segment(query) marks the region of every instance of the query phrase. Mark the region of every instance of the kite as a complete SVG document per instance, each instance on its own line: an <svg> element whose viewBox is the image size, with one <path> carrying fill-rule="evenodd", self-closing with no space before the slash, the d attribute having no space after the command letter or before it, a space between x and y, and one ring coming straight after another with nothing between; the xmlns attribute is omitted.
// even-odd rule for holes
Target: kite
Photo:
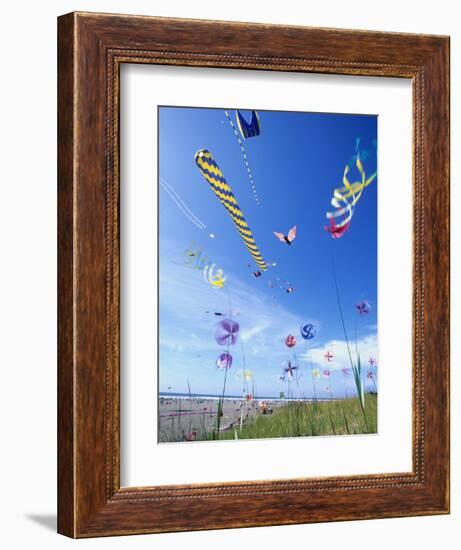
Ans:
<svg viewBox="0 0 461 550"><path fill-rule="evenodd" d="M254 375L252 371L247 369L241 369L236 373L235 377L239 380L250 381L253 379Z"/></svg>
<svg viewBox="0 0 461 550"><path fill-rule="evenodd" d="M334 356L330 351L328 351L324 354L324 358L329 362L331 362Z"/></svg>
<svg viewBox="0 0 461 550"><path fill-rule="evenodd" d="M185 216L198 228L202 230L206 228L206 226L187 206L176 191L173 188L164 178L160 177L159 182L162 187Z"/></svg>
<svg viewBox="0 0 461 550"><path fill-rule="evenodd" d="M290 360L288 360L287 365L284 369L284 371L288 377L289 378L293 378L294 374L295 374L297 369L298 369L298 366L292 364Z"/></svg>
<svg viewBox="0 0 461 550"><path fill-rule="evenodd" d="M370 357L368 361L368 362L371 366L375 366L376 364L376 360L372 357Z"/></svg>
<svg viewBox="0 0 461 550"><path fill-rule="evenodd" d="M289 231L287 235L282 234L284 233L277 232L273 232L276 237L283 243L285 243L290 246L292 242L296 237L296 233L297 231L296 226L293 226Z"/></svg>
<svg viewBox="0 0 461 550"><path fill-rule="evenodd" d="M369 302L365 301L363 301L356 304L356 308L360 316L365 315L366 315L370 312L372 308Z"/></svg>
<svg viewBox="0 0 461 550"><path fill-rule="evenodd" d="M233 193L231 188L226 181L219 167L215 161L211 153L206 149L202 149L197 152L195 156L196 163L203 177L209 184L211 188L232 219L233 222L250 254L257 265L260 271L266 271L267 265L262 256L257 246L251 231Z"/></svg>
<svg viewBox="0 0 461 550"><path fill-rule="evenodd" d="M215 288L222 288L226 280L226 276L224 274L223 270L219 268L215 270L217 264L209 264L204 267L203 272L203 277L205 281Z"/></svg>
<svg viewBox="0 0 461 550"><path fill-rule="evenodd" d="M236 116L237 124L241 134L244 139L254 137L260 135L260 124L259 117L256 111L251 111L251 119L250 123L247 122L241 113L237 109Z"/></svg>
<svg viewBox="0 0 461 550"><path fill-rule="evenodd" d="M215 338L216 342L220 345L233 345L236 343L240 327L238 323L230 319L225 319L217 323L215 330Z"/></svg>
<svg viewBox="0 0 461 550"><path fill-rule="evenodd" d="M228 353L222 353L218 358L216 362L216 366L220 369L224 369L231 368L233 359L232 357L233 356Z"/></svg>
<svg viewBox="0 0 461 550"><path fill-rule="evenodd" d="M326 379L330 378L331 373L330 372L328 369L325 369L322 374L324 375L322 376Z"/></svg>
<svg viewBox="0 0 461 550"><path fill-rule="evenodd" d="M316 329L314 325L310 323L306 324L302 324L300 327L300 331L302 338L306 340L310 340L316 336Z"/></svg>
<svg viewBox="0 0 461 550"><path fill-rule="evenodd" d="M202 257L202 250L191 246L185 251L185 259L184 264L190 268L202 271L209 263L209 258L204 255Z"/></svg>
<svg viewBox="0 0 461 550"><path fill-rule="evenodd" d="M344 170L343 179L344 186L334 190L333 197L330 202L336 209L335 211L326 213L326 217L330 220L330 226L325 226L325 230L331 234L332 238L337 239L342 237L349 227L354 213L355 206L361 197L364 189L373 182L377 175L377 171L367 179L359 153L354 158L357 169L361 177L361 181L350 183L348 177L351 165L347 164Z"/></svg>
<svg viewBox="0 0 461 550"><path fill-rule="evenodd" d="M290 294L294 291L294 287L287 281L278 277L275 278L275 279L268 282L269 287L273 289L276 288L280 289L285 290L286 293Z"/></svg>
<svg viewBox="0 0 461 550"><path fill-rule="evenodd" d="M258 205L260 204L259 199L253 177L248 161L247 154L242 141L232 120L229 115L228 111L224 111L227 119L236 138L238 142L243 158L247 172L248 176L252 189L255 200ZM258 123L258 134L252 134L255 135L259 135L259 121ZM239 120L237 113L237 121ZM246 136L249 137L254 137L252 136ZM243 136L242 129L241 131Z"/></svg>
<svg viewBox="0 0 461 550"><path fill-rule="evenodd" d="M296 337L290 334L286 337L285 342L286 346L290 348L295 346L296 344Z"/></svg>

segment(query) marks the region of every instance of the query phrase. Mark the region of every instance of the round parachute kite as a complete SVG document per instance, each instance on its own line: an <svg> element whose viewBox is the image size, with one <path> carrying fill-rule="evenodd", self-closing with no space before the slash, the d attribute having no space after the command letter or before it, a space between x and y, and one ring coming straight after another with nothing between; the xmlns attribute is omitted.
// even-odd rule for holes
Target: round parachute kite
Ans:
<svg viewBox="0 0 461 550"><path fill-rule="evenodd" d="M310 323L306 323L308 324L301 324L300 328L300 332L303 339L308 340L309 340L313 339L316 335L316 329L314 325Z"/></svg>
<svg viewBox="0 0 461 550"><path fill-rule="evenodd" d="M215 339L218 344L222 346L229 345L233 345L236 343L240 327L238 323L230 319L225 319L217 323L215 330Z"/></svg>
<svg viewBox="0 0 461 550"><path fill-rule="evenodd" d="M231 188L226 181L223 174L214 159L211 153L206 149L202 149L197 152L195 156L195 161L202 175L228 213L232 220L251 256L258 267L259 271L267 271L267 265L262 256L257 246L252 233L239 206Z"/></svg>
<svg viewBox="0 0 461 550"><path fill-rule="evenodd" d="M233 359L231 354L227 353L222 353L218 358L216 362L216 366L220 369L224 369L231 368Z"/></svg>
<svg viewBox="0 0 461 550"><path fill-rule="evenodd" d="M286 337L285 342L286 346L290 348L295 346L296 344L296 337L290 334Z"/></svg>

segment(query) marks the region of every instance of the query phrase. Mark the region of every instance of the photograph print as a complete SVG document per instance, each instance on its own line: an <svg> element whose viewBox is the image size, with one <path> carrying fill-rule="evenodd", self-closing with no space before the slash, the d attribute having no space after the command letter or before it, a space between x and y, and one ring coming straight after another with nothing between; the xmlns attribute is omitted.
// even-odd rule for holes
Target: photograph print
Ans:
<svg viewBox="0 0 461 550"><path fill-rule="evenodd" d="M253 110L233 105L227 109L159 106L158 113L158 396L158 443L250 440L268 438L363 435L377 433L378 386L377 265L377 116L373 114L346 114Z"/></svg>

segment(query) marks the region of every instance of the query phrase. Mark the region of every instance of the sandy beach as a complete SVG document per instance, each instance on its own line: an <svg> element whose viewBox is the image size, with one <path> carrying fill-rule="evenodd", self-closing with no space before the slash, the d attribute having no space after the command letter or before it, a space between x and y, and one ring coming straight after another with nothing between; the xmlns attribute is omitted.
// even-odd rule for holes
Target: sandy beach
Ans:
<svg viewBox="0 0 461 550"><path fill-rule="evenodd" d="M159 442L189 441L206 439L208 434L216 427L218 399L191 397L193 399L173 397L159 397ZM259 404L261 400L245 400L234 398L226 398L224 401L220 426L220 431L227 431L238 425L248 423L257 415L261 414ZM269 409L275 410L286 405L286 401L280 400L263 399Z"/></svg>

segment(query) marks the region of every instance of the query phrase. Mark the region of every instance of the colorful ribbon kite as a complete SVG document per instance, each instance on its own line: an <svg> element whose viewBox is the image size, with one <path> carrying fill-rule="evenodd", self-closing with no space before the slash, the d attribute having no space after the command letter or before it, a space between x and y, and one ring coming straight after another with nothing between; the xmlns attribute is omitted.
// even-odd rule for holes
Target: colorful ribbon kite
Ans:
<svg viewBox="0 0 461 550"><path fill-rule="evenodd" d="M355 206L360 198L365 188L373 182L377 175L376 172L367 179L362 163L358 155L356 161L356 166L361 177L361 181L350 183L347 176L350 170L349 165L346 165L343 176L343 187L334 190L333 197L330 203L337 209L332 212L327 212L326 216L330 221L330 226L326 226L325 229L330 232L333 238L340 238L349 227L354 212ZM337 217L344 216L339 222L335 222Z"/></svg>
<svg viewBox="0 0 461 550"><path fill-rule="evenodd" d="M204 266L203 275L204 280L212 286L216 288L222 288L226 280L226 276L224 274L223 270L219 268L215 269L217 267L215 263Z"/></svg>
<svg viewBox="0 0 461 550"><path fill-rule="evenodd" d="M223 174L214 159L211 153L206 149L202 149L197 152L195 156L195 161L202 175L227 211L253 259L261 271L265 271L267 266L257 246L251 231L239 206L233 193L231 188L226 181Z"/></svg>

